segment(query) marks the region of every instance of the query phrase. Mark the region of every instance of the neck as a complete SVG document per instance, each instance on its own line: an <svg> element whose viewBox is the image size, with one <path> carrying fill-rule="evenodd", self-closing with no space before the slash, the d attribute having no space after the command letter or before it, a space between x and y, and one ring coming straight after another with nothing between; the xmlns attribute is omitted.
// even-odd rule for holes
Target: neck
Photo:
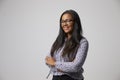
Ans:
<svg viewBox="0 0 120 80"><path fill-rule="evenodd" d="M67 38L70 39L71 38L71 34L67 34Z"/></svg>

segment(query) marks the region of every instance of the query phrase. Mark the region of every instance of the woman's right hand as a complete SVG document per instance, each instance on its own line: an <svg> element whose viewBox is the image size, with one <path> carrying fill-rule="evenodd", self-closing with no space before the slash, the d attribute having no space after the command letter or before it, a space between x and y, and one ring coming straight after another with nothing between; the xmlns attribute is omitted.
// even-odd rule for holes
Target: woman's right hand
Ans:
<svg viewBox="0 0 120 80"><path fill-rule="evenodd" d="M55 66L55 59L52 57L48 57L48 55L45 59L46 63L47 64L51 66Z"/></svg>

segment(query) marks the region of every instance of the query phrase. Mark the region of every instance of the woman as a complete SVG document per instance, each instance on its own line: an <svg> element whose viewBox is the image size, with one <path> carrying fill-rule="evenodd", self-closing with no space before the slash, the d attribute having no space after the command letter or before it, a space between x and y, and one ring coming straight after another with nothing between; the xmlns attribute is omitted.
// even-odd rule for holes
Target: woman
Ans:
<svg viewBox="0 0 120 80"><path fill-rule="evenodd" d="M63 13L60 18L60 27L59 34L54 43L52 46L51 50L49 54L46 58L45 61L46 59L46 63L50 68L51 70L49 71L53 73L53 77L52 80L83 80L84 78L82 74L83 72L83 68L82 68L84 61L85 61L88 49L88 42L86 38L82 36L82 28L79 16L74 10L67 10L64 12Z"/></svg>

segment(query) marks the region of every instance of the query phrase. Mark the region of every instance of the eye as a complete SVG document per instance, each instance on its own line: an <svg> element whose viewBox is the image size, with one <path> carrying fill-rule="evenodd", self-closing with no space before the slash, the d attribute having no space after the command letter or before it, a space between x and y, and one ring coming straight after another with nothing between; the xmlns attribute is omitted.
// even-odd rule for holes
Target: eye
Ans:
<svg viewBox="0 0 120 80"><path fill-rule="evenodd" d="M65 20L61 20L61 23L69 23L73 21L72 19L67 19Z"/></svg>
<svg viewBox="0 0 120 80"><path fill-rule="evenodd" d="M74 20L66 20L66 22L72 22Z"/></svg>

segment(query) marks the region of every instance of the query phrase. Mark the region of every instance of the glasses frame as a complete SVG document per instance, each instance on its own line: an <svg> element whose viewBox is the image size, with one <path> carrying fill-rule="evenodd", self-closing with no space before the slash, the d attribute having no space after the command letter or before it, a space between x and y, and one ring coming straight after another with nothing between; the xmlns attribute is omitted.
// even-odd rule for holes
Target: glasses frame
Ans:
<svg viewBox="0 0 120 80"><path fill-rule="evenodd" d="M61 20L60 24L61 22L61 24L68 23L66 24L71 24L71 22L75 21L72 19L67 19L65 20Z"/></svg>

